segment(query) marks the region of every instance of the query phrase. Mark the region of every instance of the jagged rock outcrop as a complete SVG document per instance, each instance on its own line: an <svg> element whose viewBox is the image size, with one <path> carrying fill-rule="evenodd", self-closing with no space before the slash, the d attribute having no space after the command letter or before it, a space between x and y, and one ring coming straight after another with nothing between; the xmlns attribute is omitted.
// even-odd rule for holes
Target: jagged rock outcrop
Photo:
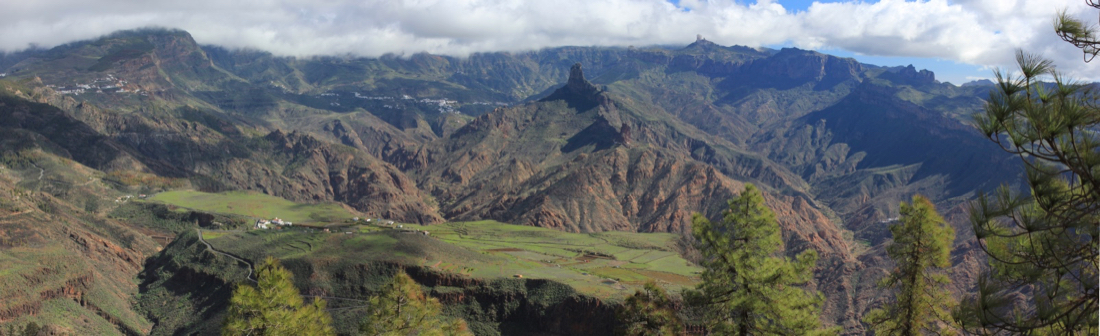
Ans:
<svg viewBox="0 0 1100 336"><path fill-rule="evenodd" d="M624 145L629 146L632 141L631 128L627 123L623 123L620 128L618 141Z"/></svg>
<svg viewBox="0 0 1100 336"><path fill-rule="evenodd" d="M585 111L598 105L597 97L600 91L597 87L586 80L580 63L576 63L570 68L569 77L566 84L552 93L539 101L545 102L557 100L565 100L570 107L575 109L579 112Z"/></svg>
<svg viewBox="0 0 1100 336"><path fill-rule="evenodd" d="M333 136L337 138L345 145L359 149L364 149L365 147L358 134L352 129L344 126L341 120L337 119L332 121L331 125L325 125L323 130L331 132Z"/></svg>
<svg viewBox="0 0 1100 336"><path fill-rule="evenodd" d="M926 84L935 83L935 75L933 72L926 69L922 69L918 72L912 64L911 64L898 72L898 74L907 78L910 78L918 82Z"/></svg>
<svg viewBox="0 0 1100 336"><path fill-rule="evenodd" d="M224 164L225 172L218 176L228 184L238 189L255 190L292 200L303 202L334 201L344 203L368 215L426 224L442 222L442 218L434 206L429 205L424 194L418 190L416 184L401 171L389 164L378 160L369 159L352 148L326 143L312 136L295 132L287 133L277 130L264 137L272 146L268 153L274 161L274 165L263 164L261 160L232 159Z"/></svg>
<svg viewBox="0 0 1100 336"><path fill-rule="evenodd" d="M927 85L936 83L935 74L931 71L924 69L918 71L911 63L910 65L903 67L892 68L881 76L898 84L915 85Z"/></svg>
<svg viewBox="0 0 1100 336"><path fill-rule="evenodd" d="M585 79L581 63L575 63L570 69L568 80L564 88L571 94L576 95L593 95L598 93L598 89Z"/></svg>

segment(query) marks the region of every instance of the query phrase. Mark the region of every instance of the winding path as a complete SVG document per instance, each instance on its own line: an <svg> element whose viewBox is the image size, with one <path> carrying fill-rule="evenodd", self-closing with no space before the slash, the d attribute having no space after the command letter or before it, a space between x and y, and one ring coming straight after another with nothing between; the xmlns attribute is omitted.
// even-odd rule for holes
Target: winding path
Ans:
<svg viewBox="0 0 1100 336"><path fill-rule="evenodd" d="M245 263L248 267L249 272L247 276L247 280L257 283L257 281L253 277L253 271L254 267L252 263L242 258L236 256L227 252L219 251L211 246L209 243L204 240L201 229L196 228L196 232L198 233L199 241L205 245L209 251L218 254L224 255L229 257L240 262Z"/></svg>

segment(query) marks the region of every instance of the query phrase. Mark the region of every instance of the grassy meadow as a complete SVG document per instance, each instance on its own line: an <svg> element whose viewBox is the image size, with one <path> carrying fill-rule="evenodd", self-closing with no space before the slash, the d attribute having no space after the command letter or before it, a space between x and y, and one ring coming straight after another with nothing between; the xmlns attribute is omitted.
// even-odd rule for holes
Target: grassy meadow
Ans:
<svg viewBox="0 0 1100 336"><path fill-rule="evenodd" d="M364 224L328 233L309 229L258 230L225 233L206 231L204 237L217 248L255 260L271 255L283 259L300 259L331 262L393 261L427 267L444 272L485 279L518 277L553 280L570 285L579 292L602 298L619 298L631 294L647 280L652 279L672 290L694 285L701 269L682 258L673 248L677 235L665 233L606 232L602 233L569 233L543 228L507 224L493 221L476 221L428 225L400 224L404 227ZM412 230L430 231L428 237Z"/></svg>
<svg viewBox="0 0 1100 336"><path fill-rule="evenodd" d="M650 278L673 290L696 284L701 269L682 258L674 249L678 235L667 233L604 232L600 233L569 233L550 229L488 221L456 222L432 225L421 225L398 223L388 227L376 220L334 229L330 232L298 227L279 230L252 230L241 232L203 230L203 237L217 248L254 260L260 260L269 255L284 259L324 260L352 263L366 261L391 261L427 267L444 272L484 279L518 277L553 280L567 284L584 293L603 298L628 296ZM151 196L150 201L207 212L267 218L279 217L297 223L344 222L357 215L337 204L300 204L273 196L251 192L208 193L193 191L170 191ZM415 230L431 232L426 236Z"/></svg>
<svg viewBox="0 0 1100 336"><path fill-rule="evenodd" d="M274 196L254 192L236 191L220 193L209 193L186 190L178 190L159 193L148 199L152 201L207 212L226 214L233 214L268 219L276 217L296 223L309 223L343 221L358 216L338 203L300 204Z"/></svg>

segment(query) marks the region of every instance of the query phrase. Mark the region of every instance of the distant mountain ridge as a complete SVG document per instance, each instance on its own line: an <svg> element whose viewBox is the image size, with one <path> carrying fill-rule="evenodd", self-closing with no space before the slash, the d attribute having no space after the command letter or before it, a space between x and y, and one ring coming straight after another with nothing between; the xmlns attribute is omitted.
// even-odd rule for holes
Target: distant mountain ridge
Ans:
<svg viewBox="0 0 1100 336"><path fill-rule="evenodd" d="M1012 159L960 121L979 110L987 89L938 83L931 72L910 67L879 67L812 51L789 48L776 51L722 46L701 39L683 48L560 47L521 53L483 53L461 58L422 54L373 58L321 57L302 59L274 56L265 52L201 46L183 31L141 30L4 57L9 106L40 104L47 114L31 115L0 107L5 126L49 139L58 154L105 173L137 172L184 181L184 186L204 190L254 190L298 201L339 201L367 214L418 223L484 219L577 232L623 231L688 233L694 211L716 219L727 201L750 182L766 191L768 205L778 213L788 254L812 247L823 255L814 285L825 293L828 321L857 332L863 329L858 318L872 303L856 290L869 290L882 264L861 262L879 257L887 234L879 221L896 216L897 204L915 193L925 193L943 209L955 209L976 191L1018 181L1019 170ZM972 259L958 267L976 267Z"/></svg>

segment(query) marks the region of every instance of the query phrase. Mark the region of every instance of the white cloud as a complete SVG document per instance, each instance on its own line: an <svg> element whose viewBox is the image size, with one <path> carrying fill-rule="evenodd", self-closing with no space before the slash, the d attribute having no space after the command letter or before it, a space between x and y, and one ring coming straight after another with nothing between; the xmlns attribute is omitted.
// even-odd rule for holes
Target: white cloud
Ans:
<svg viewBox="0 0 1100 336"><path fill-rule="evenodd" d="M1051 28L1054 13L1063 8L1085 19L1095 19L1095 10L1084 5L1084 0L893 0L816 3L801 12L783 6L783 0L758 0L752 4L731 0L680 0L678 6L663 0L250 0L235 1L213 0L98 0L0 0L0 50L13 51L36 45L47 47L127 29L151 26L178 28L189 31L200 43L267 50L284 56L345 55L377 56L382 54L426 52L459 55L483 51L516 51L566 45L618 45L685 44L699 34L717 43L756 46L792 45L804 48L838 48L865 55L939 58L983 66L1011 66L1013 50L1019 48L1045 54L1076 76L1100 80L1096 64L1081 63L1080 52L1057 38Z"/></svg>
<svg viewBox="0 0 1100 336"><path fill-rule="evenodd" d="M810 48L827 47L839 48L862 54L881 56L899 56L940 58L978 65L1012 67L1014 50L1020 48L1030 52L1036 52L1056 60L1064 69L1082 77L1098 78L1096 65L1087 65L1081 62L1081 52L1061 40L1053 33L1053 18L1061 8L1086 19L1090 10L1083 0L1053 0L1035 1L1013 0L937 0L921 1L883 0L876 3L846 2L841 3L813 4L807 11L796 14L809 34L792 40L794 44Z"/></svg>

